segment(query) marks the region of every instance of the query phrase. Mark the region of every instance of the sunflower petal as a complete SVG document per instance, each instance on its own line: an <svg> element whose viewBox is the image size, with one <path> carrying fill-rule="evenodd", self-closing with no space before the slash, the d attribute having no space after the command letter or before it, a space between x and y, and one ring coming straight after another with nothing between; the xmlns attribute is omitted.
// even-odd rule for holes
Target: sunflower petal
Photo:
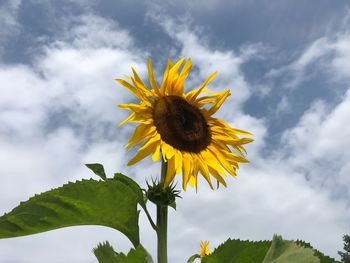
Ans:
<svg viewBox="0 0 350 263"><path fill-rule="evenodd" d="M149 107L144 104L135 104L129 103L131 104L119 104L118 107L124 109L130 110L135 112L135 113L152 112L152 108Z"/></svg>
<svg viewBox="0 0 350 263"><path fill-rule="evenodd" d="M136 97L142 101L144 101L144 96L141 94L140 94L139 90L128 82L122 79L115 79L117 82L126 88L131 92L133 93L135 97Z"/></svg>
<svg viewBox="0 0 350 263"><path fill-rule="evenodd" d="M134 75L135 80L145 87L146 87L146 86L135 70L133 67L131 68Z"/></svg>
<svg viewBox="0 0 350 263"><path fill-rule="evenodd" d="M227 91L222 92L222 94L212 106L208 111L209 114L212 115L217 112L217 111L221 106L224 102L229 95L230 97L230 90L225 90Z"/></svg>
<svg viewBox="0 0 350 263"><path fill-rule="evenodd" d="M167 171L166 176L164 182L164 188L168 187L173 180L176 174L175 160L175 156L167 161Z"/></svg>
<svg viewBox="0 0 350 263"><path fill-rule="evenodd" d="M223 166L225 170L233 176L237 175L236 174L234 169L219 150L215 147L208 147L208 150L212 152L213 154L217 159L219 163Z"/></svg>
<svg viewBox="0 0 350 263"><path fill-rule="evenodd" d="M152 157L153 162L155 162L159 160L160 156L160 144L158 144L156 149L153 154Z"/></svg>
<svg viewBox="0 0 350 263"><path fill-rule="evenodd" d="M153 71L151 61L149 57L148 59L148 70L149 80L153 90L154 90L155 94L159 97L161 96L158 86L158 85L155 79Z"/></svg>
<svg viewBox="0 0 350 263"><path fill-rule="evenodd" d="M178 73L179 69L183 63L185 59L183 58L173 65L173 66L169 71L167 87L168 87L168 94L171 95L176 95L176 91L175 87L177 82L179 78Z"/></svg>
<svg viewBox="0 0 350 263"><path fill-rule="evenodd" d="M189 180L189 183L192 188L195 187L197 188L197 176L192 175Z"/></svg>
<svg viewBox="0 0 350 263"><path fill-rule="evenodd" d="M227 185L225 181L221 175L217 172L218 171L210 167L209 168L210 175L211 174L213 175L216 180L217 178L217 182L223 184L226 188L227 186Z"/></svg>
<svg viewBox="0 0 350 263"><path fill-rule="evenodd" d="M175 152L174 148L170 145L164 142L163 141L161 148L164 159L170 159L174 156Z"/></svg>
<svg viewBox="0 0 350 263"><path fill-rule="evenodd" d="M176 81L173 88L173 94L179 96L183 96L184 92L184 82L185 80L188 76L191 70L192 66L192 64L190 59L188 59L183 67L178 79Z"/></svg>
<svg viewBox="0 0 350 263"><path fill-rule="evenodd" d="M160 138L160 137L158 134L152 138L143 145L138 151L138 152L135 157L132 158L128 163L129 166L134 164L138 162L155 151L157 147L157 144L159 144Z"/></svg>
<svg viewBox="0 0 350 263"><path fill-rule="evenodd" d="M175 156L175 166L176 174L179 174L182 170L182 166L183 162L182 161L183 157L181 151L180 151L176 149L174 149L175 151L174 158Z"/></svg>
<svg viewBox="0 0 350 263"><path fill-rule="evenodd" d="M191 154L187 153L188 152L183 152L183 163L182 167L183 175L183 188L186 192L186 188L192 173L193 161Z"/></svg>
<svg viewBox="0 0 350 263"><path fill-rule="evenodd" d="M214 189L210 178L209 171L207 164L205 162L201 157L201 155L197 155L198 162L197 160L197 162L199 166L199 169L201 173L205 179L208 183L212 190L213 189Z"/></svg>
<svg viewBox="0 0 350 263"><path fill-rule="evenodd" d="M217 160L213 154L208 150L205 150L200 153L202 155L202 159L208 164L208 167L213 169L219 173L220 174L224 174L222 175L226 176L226 174L224 170L221 167L220 163L217 162Z"/></svg>
<svg viewBox="0 0 350 263"><path fill-rule="evenodd" d="M125 146L126 147L133 147L135 146L156 133L156 128L153 126L149 124L140 124L135 130L133 134L130 138L128 142Z"/></svg>
<svg viewBox="0 0 350 263"><path fill-rule="evenodd" d="M205 82L203 82L201 86L197 89L196 90L193 94L193 95L188 98L188 100L192 102L195 101L198 96L209 83L217 76L217 72L212 73L210 76L209 76Z"/></svg>
<svg viewBox="0 0 350 263"><path fill-rule="evenodd" d="M118 126L122 126L123 125L127 122L132 120L135 116L135 113L131 113L127 118L118 124Z"/></svg>
<svg viewBox="0 0 350 263"><path fill-rule="evenodd" d="M165 95L167 86L168 80L169 71L172 66L172 63L170 59L169 59L165 70L163 75L163 79L161 84L160 91L161 95L163 96Z"/></svg>

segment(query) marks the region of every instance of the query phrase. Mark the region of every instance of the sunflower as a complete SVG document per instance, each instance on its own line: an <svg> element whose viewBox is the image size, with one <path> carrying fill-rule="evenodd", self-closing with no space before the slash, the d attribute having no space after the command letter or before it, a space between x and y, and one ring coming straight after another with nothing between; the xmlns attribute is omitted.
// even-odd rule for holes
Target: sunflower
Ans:
<svg viewBox="0 0 350 263"><path fill-rule="evenodd" d="M139 123L125 148L132 148L138 145L142 144L136 155L129 161L128 165L133 165L151 154L154 162L158 161L161 155L168 166L164 183L165 188L173 181L176 174L182 174L182 186L185 191L188 184L197 187L198 174L201 174L213 190L212 177L216 180L217 184L227 185L224 179L228 174L235 176L238 168L238 163L248 163L244 155L246 151L243 145L253 140L249 138L239 138L238 135L252 135L248 132L232 128L225 121L212 117L230 94L230 90L208 94L209 90L205 87L216 77L217 71L211 75L196 89L184 94L184 82L189 74L192 67L191 60L181 59L174 64L169 59L165 70L162 82L158 85L154 75L150 59L148 59L148 75L151 88L149 89L132 67L133 76L127 77L127 80L117 79L115 80L126 88L139 100L138 104L131 103L118 105L120 108L130 110L132 114L118 125L122 125L129 121Z"/></svg>
<svg viewBox="0 0 350 263"><path fill-rule="evenodd" d="M209 241L201 241L200 244L200 257L202 257L207 256L211 254L211 252L208 246L209 246Z"/></svg>

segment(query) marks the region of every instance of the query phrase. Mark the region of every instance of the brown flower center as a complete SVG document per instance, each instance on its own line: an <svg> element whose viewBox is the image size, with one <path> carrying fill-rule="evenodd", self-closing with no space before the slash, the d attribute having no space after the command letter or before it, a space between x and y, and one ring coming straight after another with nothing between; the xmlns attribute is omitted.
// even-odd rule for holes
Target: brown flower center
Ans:
<svg viewBox="0 0 350 263"><path fill-rule="evenodd" d="M161 136L162 140L179 150L184 151L197 153L206 148L210 144L211 138L210 129L205 118L199 109L189 103L184 98L177 96L172 95L163 97L155 103L153 114L154 125Z"/></svg>

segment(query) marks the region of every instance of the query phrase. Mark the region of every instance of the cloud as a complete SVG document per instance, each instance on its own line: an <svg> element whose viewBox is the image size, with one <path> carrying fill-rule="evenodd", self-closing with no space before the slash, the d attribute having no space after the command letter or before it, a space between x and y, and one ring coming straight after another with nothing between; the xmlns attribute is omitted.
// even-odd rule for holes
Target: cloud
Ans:
<svg viewBox="0 0 350 263"><path fill-rule="evenodd" d="M66 182L93 176L82 164L97 161L106 164L107 172L124 171L126 166L118 161L124 158L125 133L130 133L130 129L121 130L116 128L116 124L126 115L116 108L116 104L131 98L130 94L115 83L114 79L130 72L129 66L134 66L141 73L145 71L145 54L138 51L127 31L120 28L117 23L91 14L74 18L75 26L62 29L57 40L40 47L39 51L34 56L34 62L31 66L20 64L0 64L0 90L2 94L0 98L0 120L2 124L0 128L0 161L2 178L1 189L2 196L0 201L1 213L8 211L22 201L33 195L61 185ZM89 228L82 228L73 231L75 234L68 234L72 229L42 234L37 237L29 237L0 241L0 258L17 262L37 262L41 260L53 262L71 261L80 262L95 262L91 250L98 242L108 239L113 240L114 231L101 230L108 234L99 234ZM122 244L115 245L116 249L127 251L131 245L122 235L117 234L118 239ZM72 244L78 244L71 255ZM40 247L40 251L34 249L31 244ZM45 244L52 246L45 251ZM58 242L65 246L57 246ZM93 236L88 240L87 235ZM58 255L53 259L52 254ZM107 154L109 158L103 159Z"/></svg>
<svg viewBox="0 0 350 263"><path fill-rule="evenodd" d="M5 0L0 7L0 23L2 26L0 33L0 58L4 49L3 51L3 46L7 41L9 37L10 36L19 33L20 29L20 25L17 21L17 17L18 9L20 5L21 1L19 0Z"/></svg>
<svg viewBox="0 0 350 263"><path fill-rule="evenodd" d="M237 52L230 50L225 51L213 48L209 46L205 36L201 35L201 30L195 27L190 27L191 23L191 19L185 16L179 20L167 18L163 16L162 7L157 6L147 15L152 19L161 25L170 37L175 40L179 50L176 54L180 54L185 57L190 57L196 67L196 71L190 76L187 87L194 87L198 86L200 82L204 81L213 71L218 71L218 76L211 86L211 90L231 89L235 101L231 105L233 111L241 109L243 103L246 102L251 95L251 88L242 71L242 66L250 60L254 58L261 57L264 53L268 52L266 47L260 43L256 43L242 46Z"/></svg>
<svg viewBox="0 0 350 263"><path fill-rule="evenodd" d="M314 77L316 71L327 75L327 78L331 81L344 81L348 82L350 80L349 65L350 57L350 33L348 29L350 11L343 19L343 23L339 26L337 30L330 32L323 36L313 41L302 50L299 56L294 60L292 62L277 69L271 69L266 75L266 77L272 79L282 77L287 84L285 87L292 90L297 88L307 81Z"/></svg>
<svg viewBox="0 0 350 263"><path fill-rule="evenodd" d="M288 160L295 169L303 170L308 176L312 183L316 183L316 185L329 189L335 194L342 193L349 197L350 191L349 184L343 183L348 181L346 171L348 171L350 156L346 150L350 146L350 142L348 135L350 132L350 118L348 113L350 112L350 89L348 89L342 100L334 109L330 109L325 101L318 101L314 103L308 111L304 113L298 124L290 130L286 130L283 135L283 142L286 147L290 149Z"/></svg>
<svg viewBox="0 0 350 263"><path fill-rule="evenodd" d="M288 81L285 87L291 89L295 89L305 81L308 77L307 72L306 72L310 65L316 64L324 56L331 51L328 41L325 37L323 37L316 40L306 48L298 58L291 63L282 67L278 69L273 69L269 71L266 75L266 77L271 78L276 78L282 75L285 79L287 75Z"/></svg>

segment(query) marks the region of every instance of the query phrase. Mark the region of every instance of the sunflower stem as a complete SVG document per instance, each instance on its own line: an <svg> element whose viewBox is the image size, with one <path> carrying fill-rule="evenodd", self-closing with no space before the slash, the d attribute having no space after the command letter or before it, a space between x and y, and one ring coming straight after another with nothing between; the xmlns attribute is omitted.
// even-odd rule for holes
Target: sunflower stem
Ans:
<svg viewBox="0 0 350 263"><path fill-rule="evenodd" d="M157 204L157 230L158 246L157 245L158 252L158 263L167 263L167 228L168 210L168 206L163 204ZM167 164L162 158L161 175L160 183L163 187L164 184L167 170Z"/></svg>

